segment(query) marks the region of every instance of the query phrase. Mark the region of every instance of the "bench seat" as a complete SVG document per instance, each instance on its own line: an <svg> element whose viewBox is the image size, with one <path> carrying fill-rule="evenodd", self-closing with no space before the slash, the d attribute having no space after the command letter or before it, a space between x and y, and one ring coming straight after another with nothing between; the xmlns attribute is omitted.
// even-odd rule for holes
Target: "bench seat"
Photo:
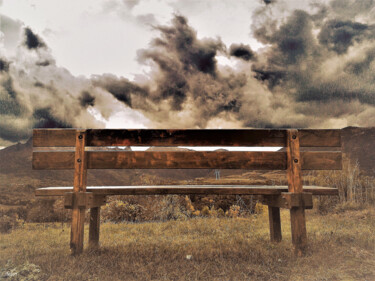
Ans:
<svg viewBox="0 0 375 281"><path fill-rule="evenodd" d="M183 195L184 194L221 195L278 195L284 192L288 192L288 186L272 186L250 185L154 185L152 186L87 186L86 191L99 195L154 195L177 194ZM47 187L36 189L35 196L64 196L65 192L73 192L73 187ZM311 195L338 195L338 189L329 187L313 186L303 186L303 192L308 192L313 194Z"/></svg>
<svg viewBox="0 0 375 281"><path fill-rule="evenodd" d="M313 208L313 195L338 195L338 189L319 186L303 186L302 170L342 170L341 130L291 129L167 129L35 129L33 135L33 169L44 170L74 170L73 187L49 187L36 189L35 196L64 196L64 208L72 209L72 216L70 246L73 255L82 253L84 243L84 224L86 216L85 209L90 209L89 248L99 247L100 219L100 208L106 204L107 197L113 195L162 195L173 194L182 195L195 194L203 196L210 195L257 195L256 200L268 206L268 211L271 242L278 242L282 241L280 208L290 210L291 235L295 253L300 256L304 253L307 245L307 236L305 210ZM256 185L238 184L242 181L233 181L231 185L221 181L213 182L209 185L167 185L129 186L87 186L87 171L98 169L208 169L213 171L217 169L227 169L285 171L288 185ZM128 150L123 147L152 147L145 150ZM261 147L273 147L272 152ZM247 147L257 147L253 150Z"/></svg>

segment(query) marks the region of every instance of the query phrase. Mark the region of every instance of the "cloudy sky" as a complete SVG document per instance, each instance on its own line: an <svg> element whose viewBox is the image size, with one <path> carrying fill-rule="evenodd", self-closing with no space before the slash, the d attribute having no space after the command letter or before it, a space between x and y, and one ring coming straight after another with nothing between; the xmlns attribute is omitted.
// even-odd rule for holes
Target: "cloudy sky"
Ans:
<svg viewBox="0 0 375 281"><path fill-rule="evenodd" d="M32 127L189 128L225 128L288 127L335 128L349 126L375 126L375 2L371 0L298 1L266 0L243 1L217 0L76 0L0 0L0 145L6 145L30 138Z"/></svg>

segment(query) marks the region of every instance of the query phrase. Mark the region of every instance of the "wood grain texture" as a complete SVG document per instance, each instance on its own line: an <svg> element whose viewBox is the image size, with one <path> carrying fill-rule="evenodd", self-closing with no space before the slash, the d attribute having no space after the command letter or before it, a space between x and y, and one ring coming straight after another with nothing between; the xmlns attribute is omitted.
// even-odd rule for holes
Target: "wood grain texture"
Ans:
<svg viewBox="0 0 375 281"><path fill-rule="evenodd" d="M75 139L76 135L76 129L33 129L33 147L75 147L76 141Z"/></svg>
<svg viewBox="0 0 375 281"><path fill-rule="evenodd" d="M85 209L79 208L73 208L72 211L71 235L70 243L70 247L72 255L77 255L81 253L82 253L83 249L84 235L84 229L85 213Z"/></svg>
<svg viewBox="0 0 375 281"><path fill-rule="evenodd" d="M147 152L139 151L137 152L122 153L112 152L97 152L88 154L88 164L89 168L109 169L114 168L157 169L198 169L211 168L234 169L274 170L277 169L282 170L286 168L285 157L284 153L276 152L244 152L210 151L206 152L202 151L191 151L187 152L183 151L171 152Z"/></svg>
<svg viewBox="0 0 375 281"><path fill-rule="evenodd" d="M242 169L265 170L286 170L286 152L233 152L213 151L209 152L197 151L124 151L87 151L87 169L143 169L184 168L188 169L207 168ZM33 169L44 170L74 169L75 152L40 152L33 152L33 160L32 158ZM303 170L338 170L342 168L342 156L340 152L301 152L301 164Z"/></svg>
<svg viewBox="0 0 375 281"><path fill-rule="evenodd" d="M301 129L303 130L298 130L299 136L299 141L300 147L341 147L341 130L337 129L322 130L316 129Z"/></svg>
<svg viewBox="0 0 375 281"><path fill-rule="evenodd" d="M106 199L104 195L100 195L94 194L91 192L67 192L64 196L64 206L66 209L79 208L87 208L85 209L91 208L98 207L102 206L106 204Z"/></svg>
<svg viewBox="0 0 375 281"><path fill-rule="evenodd" d="M87 187L87 191L95 194L108 195L154 195L177 194L206 194L229 195L278 195L289 190L287 186L265 186L243 185L155 185L152 186L91 186ZM47 188L42 188L36 189L35 194L37 196L64 196L65 193L72 191L72 187L49 187ZM309 186L304 186L303 191L312 193L314 195L338 195L338 189L329 187Z"/></svg>
<svg viewBox="0 0 375 281"><path fill-rule="evenodd" d="M86 191L86 180L87 176L85 147L86 141L86 135L85 131L77 130L76 135L76 146L74 166L75 168L74 178L73 193L80 193ZM73 255L79 254L83 252L84 229L85 212L85 208L80 208L73 202L72 218L70 247Z"/></svg>
<svg viewBox="0 0 375 281"><path fill-rule="evenodd" d="M326 152L308 151L300 152L300 161L302 170L342 170L342 152Z"/></svg>
<svg viewBox="0 0 375 281"><path fill-rule="evenodd" d="M96 248L99 246L100 228L100 207L95 207L90 209L90 215L89 234L89 247L92 248Z"/></svg>
<svg viewBox="0 0 375 281"><path fill-rule="evenodd" d="M285 147L286 129L238 129L234 130L226 129L183 130L175 129L108 129L89 129L87 132L87 146L278 146ZM75 147L75 129L34 129L33 134L33 147ZM307 147L341 147L341 139L340 130L306 130L300 130L300 145Z"/></svg>
<svg viewBox="0 0 375 281"><path fill-rule="evenodd" d="M287 131L287 170L288 188L289 192L294 193L302 193L303 191L302 182L301 163L300 150L299 139L299 135L298 130L292 129ZM299 207L290 208L291 224L292 240L294 247L295 253L297 256L301 256L304 254L307 243L307 236L305 216L305 210L303 206Z"/></svg>
<svg viewBox="0 0 375 281"><path fill-rule="evenodd" d="M284 208L290 209L296 207L302 207L305 209L312 209L313 205L312 197L312 193L306 192L298 193L282 192L281 195L269 196L263 199L263 203L266 205L273 207Z"/></svg>
<svg viewBox="0 0 375 281"><path fill-rule="evenodd" d="M292 129L293 130L288 130L287 135L287 176L288 182L289 192L302 192L302 180L301 163L300 150L299 141L298 130ZM306 159L305 160L307 163Z"/></svg>
<svg viewBox="0 0 375 281"><path fill-rule="evenodd" d="M74 176L74 187L73 191L76 192L85 192L86 190L87 168L87 155L85 151L86 141L86 133L83 129L82 131L78 130L77 129L76 136L76 145L74 163L74 167L75 171Z"/></svg>
<svg viewBox="0 0 375 281"><path fill-rule="evenodd" d="M270 233L270 238L271 242L280 242L282 239L281 224L280 213L280 209L281 208L268 206L269 219Z"/></svg>
<svg viewBox="0 0 375 281"><path fill-rule="evenodd" d="M306 248L307 244L307 232L306 228L305 209L301 207L297 208L294 208L290 209L291 225L292 238L292 242L294 246L294 251L296 256L303 256L305 253Z"/></svg>

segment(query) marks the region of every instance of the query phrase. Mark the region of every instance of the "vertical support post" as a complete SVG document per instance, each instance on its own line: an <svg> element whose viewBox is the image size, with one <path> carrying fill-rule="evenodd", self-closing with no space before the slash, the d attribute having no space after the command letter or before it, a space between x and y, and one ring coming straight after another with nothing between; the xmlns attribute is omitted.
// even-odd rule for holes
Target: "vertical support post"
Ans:
<svg viewBox="0 0 375 281"><path fill-rule="evenodd" d="M100 224L100 207L95 207L90 209L90 217L89 236L89 247L92 248L97 248L99 245Z"/></svg>
<svg viewBox="0 0 375 281"><path fill-rule="evenodd" d="M87 170L85 147L86 143L86 130L77 130L76 133L75 160L74 184L73 189L73 204L72 215L71 234L70 247L73 255L79 254L83 252L84 230L85 208L79 208L75 201L78 193L82 193L86 192L86 188Z"/></svg>
<svg viewBox="0 0 375 281"><path fill-rule="evenodd" d="M298 130L292 129L287 131L287 168L288 188L289 192L298 193L303 193L302 182L301 163ZM293 207L290 211L291 221L292 243L294 244L295 254L298 256L302 256L304 252L307 242L306 224L305 217L305 211L303 205L298 207Z"/></svg>
<svg viewBox="0 0 375 281"><path fill-rule="evenodd" d="M270 238L271 242L280 242L282 239L281 226L280 213L280 209L281 208L268 206L269 219L270 231Z"/></svg>

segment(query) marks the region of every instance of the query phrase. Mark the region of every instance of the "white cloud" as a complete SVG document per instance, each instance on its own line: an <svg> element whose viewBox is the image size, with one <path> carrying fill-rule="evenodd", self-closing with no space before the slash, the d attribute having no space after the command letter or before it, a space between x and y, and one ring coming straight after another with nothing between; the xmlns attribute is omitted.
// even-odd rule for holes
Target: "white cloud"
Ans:
<svg viewBox="0 0 375 281"><path fill-rule="evenodd" d="M58 65L65 67L73 74L89 76L93 74L111 73L132 79L137 73L142 73L142 68L136 60L137 49L146 48L151 38L155 37L156 33L149 25L156 24L168 24L174 13L180 13L189 19L189 24L198 31L198 37L221 37L228 46L232 43L239 42L249 44L255 51L262 45L250 37L249 31L252 11L261 4L257 1L236 1L236 5L230 0L218 1L174 1L164 0L156 1L152 0L132 1L112 0L67 0L63 1L53 0L5 0L2 9L2 13L23 22L38 34L42 35L47 44L51 49Z"/></svg>

